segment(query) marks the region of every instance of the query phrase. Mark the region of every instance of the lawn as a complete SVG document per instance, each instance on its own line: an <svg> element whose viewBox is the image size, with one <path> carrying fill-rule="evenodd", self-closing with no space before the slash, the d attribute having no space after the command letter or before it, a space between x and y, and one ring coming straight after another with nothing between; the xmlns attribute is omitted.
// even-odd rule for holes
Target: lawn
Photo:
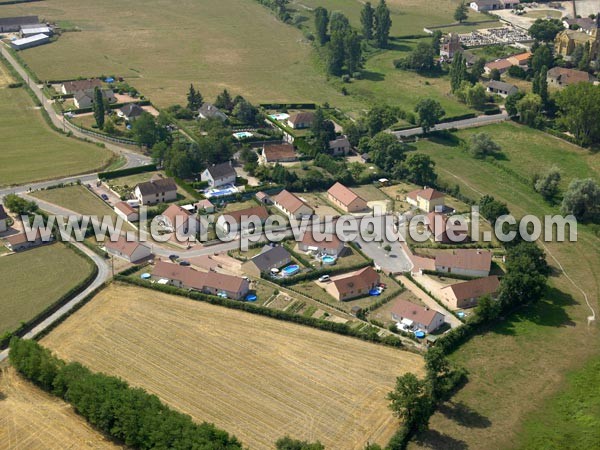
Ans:
<svg viewBox="0 0 600 450"><path fill-rule="evenodd" d="M23 88L13 89L2 87L3 67L0 62L0 134L1 138L0 167L0 186L19 184L79 174L100 169L110 162L112 154L107 150L59 134L51 130L44 120L40 111L35 109L31 99Z"/></svg>
<svg viewBox="0 0 600 450"><path fill-rule="evenodd" d="M123 3L116 0L83 1L73 0L57 0L27 4L3 6L4 16L36 14L50 21L65 20L81 28L81 32L65 33L53 44L22 51L21 55L40 79L63 79L113 74L123 77L160 107L183 102L191 82L199 88L206 100L211 101L226 87L233 95L240 94L255 102L325 102L345 108L355 108L360 105L350 97L346 97L327 83L324 75L314 65L312 47L299 30L280 21L267 9L253 0L205 1L181 0L175 6L163 0Z"/></svg>
<svg viewBox="0 0 600 450"><path fill-rule="evenodd" d="M286 434L304 440L319 440L328 448L363 450L367 441L385 444L397 427L397 420L388 408L385 396L394 385L395 377L410 371L420 376L423 372L422 358L416 354L294 324L145 289L113 284L103 291L43 339L42 343L63 358L78 361L94 370L117 376L156 395L169 406L190 415L197 422L207 421L237 436L247 448L272 449L275 441Z"/></svg>
<svg viewBox="0 0 600 450"><path fill-rule="evenodd" d="M74 185L61 188L37 191L31 194L33 196L42 200L68 209L83 215L95 215L99 216L108 215L112 217L117 217L113 209L93 193L89 191L86 187L79 185Z"/></svg>
<svg viewBox="0 0 600 450"><path fill-rule="evenodd" d="M485 334L473 338L452 355L452 359L465 367L469 373L469 383L452 398L431 420L431 431L424 436L421 445L413 444L412 448L469 448L474 449L501 448L553 448L542 444L528 447L530 433L521 434L523 427L542 416L561 414L551 399L565 387L568 395L577 396L567 389L566 374L581 367L587 359L599 357L600 351L597 328L585 325L590 312L578 287L584 290L597 311L600 281L597 269L600 258L600 241L585 226L580 225L577 243L544 243L544 248L557 272L550 278L550 288L540 303L517 312ZM475 199L487 192L507 203L511 211L519 217L525 214L556 214L558 209L545 203L521 177L530 177L534 171L556 164L562 171L566 182L575 177L592 176L598 179L598 156L542 133L509 123L481 128L502 144L508 159L499 162L501 167L471 158L455 146L422 141L418 145L419 150L429 154L437 163L436 169L443 181L459 185L463 193ZM555 258L560 262L578 288L559 272ZM476 130L459 132L463 137ZM577 399L584 403L585 396Z"/></svg>
<svg viewBox="0 0 600 450"><path fill-rule="evenodd" d="M54 303L64 294L84 279L92 270L91 263L87 260L62 244L53 244L11 255L0 257L0 281L3 287L2 302L0 306L0 334L18 327L21 322L30 320Z"/></svg>

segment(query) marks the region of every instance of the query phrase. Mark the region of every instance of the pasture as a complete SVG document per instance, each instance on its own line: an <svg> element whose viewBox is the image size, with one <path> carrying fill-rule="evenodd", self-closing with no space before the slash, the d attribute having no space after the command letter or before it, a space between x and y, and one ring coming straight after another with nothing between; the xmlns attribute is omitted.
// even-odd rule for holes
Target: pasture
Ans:
<svg viewBox="0 0 600 450"><path fill-rule="evenodd" d="M61 450L67 448L121 449L98 433L66 403L37 388L32 384L22 379L13 368L3 368L0 372L0 390L1 394L0 405L0 440L3 444L3 448L9 448L13 450Z"/></svg>
<svg viewBox="0 0 600 450"><path fill-rule="evenodd" d="M2 141L0 156L0 186L5 186L74 175L99 169L107 165L111 159L111 153L94 145L82 142L59 134L51 130L43 119L41 112L34 107L31 99L23 88L11 89L5 86L11 77L0 62L0 134Z"/></svg>
<svg viewBox="0 0 600 450"><path fill-rule="evenodd" d="M44 246L19 253L0 257L0 282L3 287L2 302L0 306L0 334L16 329L21 322L30 320L58 300L61 296L74 287L92 272L91 263L61 243L51 245ZM60 264L55 263L60 260Z"/></svg>
<svg viewBox="0 0 600 450"><path fill-rule="evenodd" d="M66 20L81 28L81 32L66 32L53 45L25 50L21 55L40 79L60 79L112 74L124 77L160 107L184 102L190 83L194 83L208 101L212 101L226 87L233 95L240 94L255 102L327 102L346 108L359 106L356 102L327 84L325 77L314 65L311 45L298 29L282 23L270 11L253 0L205 1L183 0L176 4L163 0L123 3L116 0L85 1L71 0L51 1L2 7L6 15L36 14L51 21Z"/></svg>
<svg viewBox="0 0 600 450"><path fill-rule="evenodd" d="M597 327L587 327L587 317L591 313L578 287L586 292L597 314L600 280L597 269L600 253L600 241L586 226L579 224L578 241L573 243L544 242L543 247L554 270L547 293L539 303L522 309L491 328L487 333L473 338L452 355L452 359L469 370L469 383L434 415L430 423L431 431L425 434L420 445L412 444L410 448L517 448L532 442L527 440L531 430L521 431L524 426L549 413L547 409L559 406L552 398L568 385L565 374L578 369L590 358L596 358L600 352ZM432 157L437 163L436 169L442 181L459 185L463 193L475 199L487 193L508 204L512 213L519 217L525 214L540 216L558 213L558 208L547 204L521 177L531 176L534 171L556 164L563 172L565 182L575 177L591 176L598 178L598 156L540 132L513 124L507 123L457 133L461 137L476 131L488 131L502 146L507 158L498 162L508 171L488 162L473 159L451 142L420 141L417 148ZM577 286L560 273L558 260ZM554 410L550 414L556 418L562 412ZM575 392L567 390L567 394L576 398Z"/></svg>
<svg viewBox="0 0 600 450"><path fill-rule="evenodd" d="M314 329L136 287L113 284L106 289L42 340L43 345L55 351L61 358L78 361L95 370L118 376L157 395L170 406L191 415L194 420L211 422L233 434L252 449L271 449L278 438L287 434L301 439L320 440L327 448L362 449L367 441L385 444L398 425L387 406L386 394L393 388L395 377L409 371L423 375L423 363L418 355Z"/></svg>
<svg viewBox="0 0 600 450"><path fill-rule="evenodd" d="M81 185L73 185L60 188L36 191L30 195L42 200L70 210L83 215L97 215L99 216L108 215L112 217L117 217L113 209L93 193L85 187Z"/></svg>

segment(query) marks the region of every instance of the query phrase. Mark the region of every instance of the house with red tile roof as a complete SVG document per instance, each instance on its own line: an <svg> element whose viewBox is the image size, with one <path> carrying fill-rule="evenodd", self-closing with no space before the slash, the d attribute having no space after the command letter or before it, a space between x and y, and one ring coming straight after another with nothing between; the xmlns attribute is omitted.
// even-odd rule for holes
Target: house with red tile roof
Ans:
<svg viewBox="0 0 600 450"><path fill-rule="evenodd" d="M325 254L337 257L344 251L345 243L338 238L336 234L324 234L323 239L315 233L311 231L306 231L303 236L301 241L298 244L298 248L305 253L311 251L320 254Z"/></svg>
<svg viewBox="0 0 600 450"><path fill-rule="evenodd" d="M435 255L435 270L438 272L477 277L483 277L488 276L491 269L492 254L489 250L473 249L457 249L450 251L441 251Z"/></svg>
<svg viewBox="0 0 600 450"><path fill-rule="evenodd" d="M425 188L412 191L406 194L406 200L410 205L414 206L423 211L428 213L434 211L437 206L444 206L444 194L441 192L434 189L425 187Z"/></svg>
<svg viewBox="0 0 600 450"><path fill-rule="evenodd" d="M286 190L284 190L272 198L274 206L276 207L291 219L301 220L304 217L311 217L314 213L314 209L307 204L296 195Z"/></svg>
<svg viewBox="0 0 600 450"><path fill-rule="evenodd" d="M25 232L11 235L5 238L7 248L14 252L22 251L52 242L53 238L51 232L47 232L39 228L35 232L31 239L27 235Z"/></svg>
<svg viewBox="0 0 600 450"><path fill-rule="evenodd" d="M273 164L287 162L292 162L297 161L298 158L293 146L288 143L283 143L281 144L264 144L263 147L262 152L259 159L261 164Z"/></svg>
<svg viewBox="0 0 600 450"><path fill-rule="evenodd" d="M430 333L434 331L444 324L445 320L445 316L438 311L400 299L397 299L393 305L391 311L391 315L393 320L400 324Z"/></svg>
<svg viewBox="0 0 600 450"><path fill-rule="evenodd" d="M500 283L497 276L486 277L475 279L446 286L440 289L440 299L451 309L462 309L476 306L479 298L485 295L495 297L500 287Z"/></svg>
<svg viewBox="0 0 600 450"><path fill-rule="evenodd" d="M124 201L122 201L115 204L114 209L116 214L125 220L129 222L135 222L139 220L139 215L138 210L134 208L128 203Z"/></svg>
<svg viewBox="0 0 600 450"><path fill-rule="evenodd" d="M149 259L152 257L152 252L150 246L144 243L141 243L136 240L130 241L127 240L126 236L120 235L117 241L112 241L107 237L104 243L104 247L107 253L121 258L131 262L137 262Z"/></svg>
<svg viewBox="0 0 600 450"><path fill-rule="evenodd" d="M329 200L335 205L346 212L358 212L367 210L368 206L366 201L352 190L337 181L327 192Z"/></svg>
<svg viewBox="0 0 600 450"><path fill-rule="evenodd" d="M269 213L265 206L261 205L259 206L251 207L240 210L223 213L217 220L216 225L227 233L236 233L242 226L249 227L255 219L261 224L263 224L269 216Z"/></svg>
<svg viewBox="0 0 600 450"><path fill-rule="evenodd" d="M340 301L348 300L354 298L368 295L370 290L376 287L380 282L380 276L371 266L353 272L331 277L330 282L327 283L326 290L330 295Z"/></svg>

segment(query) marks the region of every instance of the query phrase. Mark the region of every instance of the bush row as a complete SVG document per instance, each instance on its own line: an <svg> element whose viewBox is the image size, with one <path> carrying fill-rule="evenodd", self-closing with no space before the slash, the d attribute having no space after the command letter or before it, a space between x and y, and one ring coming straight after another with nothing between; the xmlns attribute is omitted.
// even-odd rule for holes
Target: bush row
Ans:
<svg viewBox="0 0 600 450"><path fill-rule="evenodd" d="M149 164L140 166L127 168L111 171L98 173L98 178L107 180L126 176L136 174L158 170L156 164Z"/></svg>

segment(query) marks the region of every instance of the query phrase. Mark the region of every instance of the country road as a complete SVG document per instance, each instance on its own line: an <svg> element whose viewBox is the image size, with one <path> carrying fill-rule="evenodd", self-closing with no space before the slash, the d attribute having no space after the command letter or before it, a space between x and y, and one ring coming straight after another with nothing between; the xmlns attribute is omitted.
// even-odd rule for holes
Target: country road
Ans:
<svg viewBox="0 0 600 450"><path fill-rule="evenodd" d="M124 157L127 161L124 168L134 167L151 163L151 158L140 153L107 141L82 133L73 127L69 127L69 123L53 108L53 101L46 98L41 89L29 76L25 70L5 48L4 44L0 44L0 49L1 53L28 85L41 103L48 114L54 126L60 129L69 128L73 135L79 138L94 142L103 144L109 150L116 154Z"/></svg>
<svg viewBox="0 0 600 450"><path fill-rule="evenodd" d="M504 110L501 113L493 115L482 115L472 118L437 124L429 131L439 131L453 129L460 129L476 127L502 122L509 119L508 115ZM390 132L398 138L416 136L423 134L423 129L419 127L403 130Z"/></svg>

